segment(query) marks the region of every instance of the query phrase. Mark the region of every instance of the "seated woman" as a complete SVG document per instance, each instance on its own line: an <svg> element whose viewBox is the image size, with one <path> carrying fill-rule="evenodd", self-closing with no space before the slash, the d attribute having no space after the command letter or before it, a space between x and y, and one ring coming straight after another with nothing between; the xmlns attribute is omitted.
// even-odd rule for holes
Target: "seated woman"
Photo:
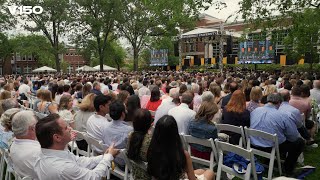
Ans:
<svg viewBox="0 0 320 180"><path fill-rule="evenodd" d="M3 128L4 129L0 131L0 148L8 149L11 142L10 142L13 138L14 135L11 128L12 116L21 110L17 108L13 108L6 111L2 114L0 119L2 127L1 126L1 130Z"/></svg>
<svg viewBox="0 0 320 180"><path fill-rule="evenodd" d="M246 108L246 102L244 93L240 90L236 90L232 95L230 100L226 106L224 107L222 115L222 119L221 123L224 124L228 124L236 126L243 126L250 127L250 113ZM230 132L226 132L230 137L229 141L231 144L238 145L241 135Z"/></svg>
<svg viewBox="0 0 320 180"><path fill-rule="evenodd" d="M90 116L94 114L95 112L94 103L93 103L96 96L95 94L91 93L84 97L84 98L80 104L78 105L79 109L80 110L75 113L74 118L75 130L82 132L87 132L86 128L87 126L87 122ZM86 141L82 139L77 138L76 142L79 149L83 150L87 150L87 145L88 145Z"/></svg>
<svg viewBox="0 0 320 180"><path fill-rule="evenodd" d="M210 139L210 138L214 139L218 137L217 132L217 130L214 124L211 120L212 120L215 115L218 111L218 106L214 103L206 102L206 101L201 104L201 105L195 117L195 120L191 121L189 127L189 131L191 136L203 139ZM201 146L201 145L192 144L191 147L191 151L192 155L193 155L200 158L210 160L211 148Z"/></svg>
<svg viewBox="0 0 320 180"><path fill-rule="evenodd" d="M262 106L264 105L260 103L260 101L262 97L262 91L260 87L258 86L254 86L256 87L252 87L250 94L250 101L247 103L246 108L249 112L251 112L257 108Z"/></svg>
<svg viewBox="0 0 320 180"><path fill-rule="evenodd" d="M133 118L133 122L134 132L133 132L129 135L128 142L128 158L135 161L142 161L146 162L147 160L147 154L148 148L150 144L151 138L152 137L149 131L152 121L151 113L148 110L144 109L139 109L135 111ZM151 179L147 172L136 165L132 163L132 172L134 179L145 180Z"/></svg>
<svg viewBox="0 0 320 180"><path fill-rule="evenodd" d="M62 119L66 121L73 129L74 127L74 117L72 109L73 101L73 99L71 95L68 95L66 94L61 97L59 107L59 111L58 113Z"/></svg>
<svg viewBox="0 0 320 180"><path fill-rule="evenodd" d="M57 104L53 103L52 100L52 96L50 91L48 90L43 90L42 93L41 100L39 104L38 102L38 111L41 113L47 114L58 113L58 108Z"/></svg>
<svg viewBox="0 0 320 180"><path fill-rule="evenodd" d="M178 131L178 127L176 121L173 116L166 115L159 119L155 127L154 133L151 140L147 155L148 165L147 170L150 175L155 179L160 180L173 180L182 179L197 180L203 179L210 180L214 179L214 174L212 170L196 170L194 171L191 158L187 151L184 150L182 144Z"/></svg>
<svg viewBox="0 0 320 180"><path fill-rule="evenodd" d="M151 92L151 96L149 101L148 102L146 106L146 109L153 111L156 111L157 109L160 105L162 101L160 98L160 91L158 87L154 87Z"/></svg>

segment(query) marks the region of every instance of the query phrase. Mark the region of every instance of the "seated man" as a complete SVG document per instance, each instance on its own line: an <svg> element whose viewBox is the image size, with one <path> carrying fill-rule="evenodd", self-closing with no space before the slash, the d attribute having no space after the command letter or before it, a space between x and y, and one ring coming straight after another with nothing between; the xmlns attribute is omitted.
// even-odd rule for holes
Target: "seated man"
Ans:
<svg viewBox="0 0 320 180"><path fill-rule="evenodd" d="M33 168L35 160L39 156L40 152L40 145L38 141L36 141L36 137L35 126L37 122L37 119L32 111L21 111L13 115L12 124L12 130L16 138L10 148L10 156L12 160L14 167L15 171L21 176L26 177L31 177L32 179L37 178Z"/></svg>
<svg viewBox="0 0 320 180"><path fill-rule="evenodd" d="M96 114L91 115L88 120L87 123L87 133L94 138L100 140L102 140L104 135L103 132L107 125L109 123L107 118L105 117L109 112L109 106L111 102L111 98L110 96L100 95L98 96L96 96L94 100L94 105L96 112ZM94 146L93 150L98 153L103 153L104 151L104 149L99 149L95 147Z"/></svg>
<svg viewBox="0 0 320 180"><path fill-rule="evenodd" d="M104 155L89 158L87 157L80 157L76 156L69 151L65 149L66 145L70 142L71 138L71 129L65 121L57 114L51 114L46 117L42 119L36 125L36 135L39 142L41 146L41 152L35 163L34 169L37 175L38 179L84 179L100 179L106 175L108 171L114 156L118 154L119 151L115 149L113 145L111 145Z"/></svg>
<svg viewBox="0 0 320 180"><path fill-rule="evenodd" d="M279 110L277 110L281 103L281 96L278 94L269 94L267 98L267 102L268 102L265 106L256 108L255 110L251 112L250 128L266 132L272 134L277 134L280 151L281 154L287 154L284 165L284 170L286 174L291 175L295 167L296 162L299 156L303 150L305 145L304 140L301 138L296 125L289 117L288 115ZM250 137L252 144L255 148L267 151L270 151L274 145L269 141L262 138L254 137Z"/></svg>
<svg viewBox="0 0 320 180"><path fill-rule="evenodd" d="M109 108L110 112L110 116L113 120L105 126L105 128L103 134L103 139L102 139L105 146L107 147L111 146L111 144L115 143L115 147L119 149L121 149L126 148L127 144L127 140L129 133L133 131L133 127L129 126L124 120L126 115L125 108L124 104L119 101L115 101L110 104ZM121 165L124 165L124 161L121 160L117 158L115 162L116 162Z"/></svg>

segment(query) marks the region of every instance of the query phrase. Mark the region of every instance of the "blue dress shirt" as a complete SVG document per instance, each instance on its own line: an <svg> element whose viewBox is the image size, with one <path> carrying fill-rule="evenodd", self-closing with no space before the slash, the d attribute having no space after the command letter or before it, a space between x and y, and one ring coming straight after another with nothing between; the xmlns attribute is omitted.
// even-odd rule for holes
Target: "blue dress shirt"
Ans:
<svg viewBox="0 0 320 180"><path fill-rule="evenodd" d="M257 108L253 111L251 112L250 117L250 128L266 132L272 134L277 134L278 138L278 143L281 144L287 140L291 142L296 141L299 137L299 133L297 129L296 124L291 120L290 120L289 116L281 111L277 110L275 106L270 104L266 104L265 106ZM256 146L265 147L272 147L274 146L273 142L264 139L259 137L250 137L251 143Z"/></svg>

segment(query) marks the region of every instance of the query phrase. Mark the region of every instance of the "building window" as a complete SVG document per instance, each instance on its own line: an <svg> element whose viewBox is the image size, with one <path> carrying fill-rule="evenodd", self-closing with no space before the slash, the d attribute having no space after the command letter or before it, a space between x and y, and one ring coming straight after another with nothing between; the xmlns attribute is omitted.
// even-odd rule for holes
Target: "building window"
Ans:
<svg viewBox="0 0 320 180"><path fill-rule="evenodd" d="M18 65L16 68L16 72L20 74L21 74L21 69Z"/></svg>
<svg viewBox="0 0 320 180"><path fill-rule="evenodd" d="M24 73L31 73L32 71L32 67L27 66L27 67L24 68Z"/></svg>
<svg viewBox="0 0 320 180"><path fill-rule="evenodd" d="M66 53L66 56L69 56L69 53Z"/></svg>
<svg viewBox="0 0 320 180"><path fill-rule="evenodd" d="M73 67L72 66L68 66L67 70L68 68L68 73L71 73L73 69Z"/></svg>

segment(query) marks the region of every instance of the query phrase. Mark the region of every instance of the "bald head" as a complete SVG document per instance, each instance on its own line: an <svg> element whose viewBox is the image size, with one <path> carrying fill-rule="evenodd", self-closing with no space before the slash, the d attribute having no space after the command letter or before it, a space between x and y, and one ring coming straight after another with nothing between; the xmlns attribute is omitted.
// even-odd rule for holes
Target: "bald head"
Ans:
<svg viewBox="0 0 320 180"><path fill-rule="evenodd" d="M290 94L289 90L285 89L284 89L280 91L280 95L282 96L284 102L289 102L290 98Z"/></svg>
<svg viewBox="0 0 320 180"><path fill-rule="evenodd" d="M314 88L319 89L320 89L320 80L315 80L313 83Z"/></svg>

